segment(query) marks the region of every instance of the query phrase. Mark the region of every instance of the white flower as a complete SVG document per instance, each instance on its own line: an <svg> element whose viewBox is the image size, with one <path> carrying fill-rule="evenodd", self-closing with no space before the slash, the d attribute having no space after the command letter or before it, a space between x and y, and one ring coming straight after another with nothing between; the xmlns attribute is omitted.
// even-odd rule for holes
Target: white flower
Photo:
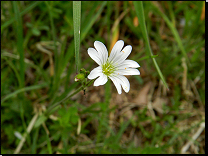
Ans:
<svg viewBox="0 0 208 156"><path fill-rule="evenodd" d="M124 75L140 75L140 74L139 70L133 68L137 68L140 67L138 63L132 60L126 60L127 56L128 57L132 50L132 46L128 45L123 48L124 44L123 40L118 40L120 41L117 41L112 50L109 57L108 56L108 52L106 47L102 42L96 41L94 42L94 46L96 49L92 48L88 48L88 53L89 55L99 66L93 69L88 76L88 79L93 79L97 78L94 83L94 86L104 85L108 80L109 77L113 82L119 94L123 93L122 92L121 85L122 87L126 93L128 93L130 89L130 84L128 80Z"/></svg>

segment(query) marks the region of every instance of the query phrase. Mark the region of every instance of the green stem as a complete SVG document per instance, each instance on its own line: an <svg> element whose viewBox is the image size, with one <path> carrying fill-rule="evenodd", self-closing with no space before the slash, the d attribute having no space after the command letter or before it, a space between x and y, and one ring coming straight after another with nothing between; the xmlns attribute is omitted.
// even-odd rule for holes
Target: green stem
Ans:
<svg viewBox="0 0 208 156"><path fill-rule="evenodd" d="M83 85L79 88L73 93L67 96L63 99L61 101L57 102L50 107L48 109L46 113L48 116L50 111L51 112L55 107L59 105L66 100L71 97L78 93L86 87L88 87L95 81L93 80L89 80L91 81L87 82L86 86L83 86Z"/></svg>

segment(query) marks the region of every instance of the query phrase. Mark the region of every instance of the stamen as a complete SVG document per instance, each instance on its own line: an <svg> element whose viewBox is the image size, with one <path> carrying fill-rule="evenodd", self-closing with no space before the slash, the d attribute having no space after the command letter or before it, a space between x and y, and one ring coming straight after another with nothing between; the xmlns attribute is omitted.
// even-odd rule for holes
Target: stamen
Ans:
<svg viewBox="0 0 208 156"><path fill-rule="evenodd" d="M112 63L107 61L103 66L102 64L102 71L106 76L110 76L115 70L116 69L113 65Z"/></svg>

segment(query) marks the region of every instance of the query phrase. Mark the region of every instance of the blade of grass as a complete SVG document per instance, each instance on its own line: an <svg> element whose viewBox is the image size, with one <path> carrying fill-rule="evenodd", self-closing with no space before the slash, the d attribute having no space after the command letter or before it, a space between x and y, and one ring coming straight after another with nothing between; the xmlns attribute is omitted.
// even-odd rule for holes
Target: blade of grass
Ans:
<svg viewBox="0 0 208 156"><path fill-rule="evenodd" d="M134 6L136 11L137 16L139 20L142 31L142 33L144 37L144 39L147 45L147 49L149 52L151 56L153 56L149 41L147 31L145 22L145 18L143 8L143 2L141 1L133 1ZM162 73L155 59L156 58L152 58L154 64L161 79L168 90L169 90L168 86Z"/></svg>
<svg viewBox="0 0 208 156"><path fill-rule="evenodd" d="M103 2L102 3L99 9L95 14L95 12L97 8L97 6L93 7L92 11L90 13L85 21L83 25L83 28L81 32L82 32L81 37L81 43L82 41L86 36L89 31L92 27L92 26L95 22L103 10L105 6L107 3L107 1L105 1Z"/></svg>
<svg viewBox="0 0 208 156"><path fill-rule="evenodd" d="M81 30L80 42L82 42L85 38L87 34L92 27L95 22L99 16L102 12L104 8L104 7L107 3L108 2L104 1L99 8L99 9L96 13L96 9L99 5L99 3L92 7L94 9L92 9L87 17L84 22L83 26ZM73 39L68 47L67 51L63 58L62 65L59 70L59 75L63 72L69 62L69 60L73 57L73 53L75 46L73 43L74 43L74 41ZM74 60L70 61L70 66L68 68L67 72L67 76L68 78L73 71L72 69L73 67L73 61ZM71 79L67 79L66 84L69 84L69 80Z"/></svg>
<svg viewBox="0 0 208 156"><path fill-rule="evenodd" d="M20 17L21 16L25 14L37 6L41 1L37 1L35 2L30 5L24 10L20 13ZM2 24L1 28L1 32L2 34L3 30L15 21L15 18L14 17L12 18L3 24Z"/></svg>
<svg viewBox="0 0 208 156"><path fill-rule="evenodd" d="M75 59L76 69L76 73L78 73L79 72L80 64L79 49L80 51L80 29L81 13L81 1L73 1L73 19L74 31L74 35L75 51Z"/></svg>
<svg viewBox="0 0 208 156"><path fill-rule="evenodd" d="M175 26L175 16L173 10L173 2L169 1L167 1L167 2L169 9L168 9L170 14L171 20L173 25Z"/></svg>
<svg viewBox="0 0 208 156"><path fill-rule="evenodd" d="M95 22L99 16L102 12L104 8L104 7L107 3L108 2L104 1L99 8L99 9L96 13L96 9L99 5L99 3L96 3L92 8L92 9L83 23L83 27L81 29L81 33L82 31L80 38L80 42L82 42L85 38L87 34L92 27ZM74 43L74 41L73 39L68 47L67 51L63 58L63 63L60 69L59 68L60 73L58 74L61 74L64 70L69 62L69 61L73 56L74 46L76 46L72 43ZM72 69L73 67L73 61L74 60L70 61L70 64L67 71L67 76L68 78L73 71ZM66 82L66 84L69 84L69 79L70 81L69 77ZM67 88L67 85L66 86Z"/></svg>
<svg viewBox="0 0 208 156"><path fill-rule="evenodd" d="M50 4L48 3L50 2L46 2L46 5L48 8L49 13L50 23L52 31L53 41L54 41L55 53L54 52L55 56L54 55L55 59L55 72L56 70L55 74L57 72L58 62L58 54L56 40L56 32L53 18L52 13L52 7L54 7Z"/></svg>
<svg viewBox="0 0 208 156"><path fill-rule="evenodd" d="M96 9L92 9L87 18L88 19L85 19L83 26L81 29L81 33L82 32L80 37L80 41L81 43L86 36L89 31L92 27L95 22L101 13L103 11L104 7L107 3L105 0L101 5L101 6L97 12L95 14ZM64 58L65 59L63 64L64 64L61 69L61 74L65 68L66 67L68 63L70 58L71 58L73 53L72 52L74 49L74 44L70 44L68 49ZM69 67L67 73L72 70ZM74 41L73 39L71 43L75 42ZM92 8L96 8L98 7L94 7Z"/></svg>
<svg viewBox="0 0 208 156"><path fill-rule="evenodd" d="M41 75L42 76L44 77L46 81L48 81L48 77L44 71L43 69L36 65L30 60L26 58L24 60L25 64L26 64L37 70ZM19 55L15 55L7 52L3 50L2 49L1 58L7 59L7 57L12 58L19 60L19 58L20 60Z"/></svg>
<svg viewBox="0 0 208 156"><path fill-rule="evenodd" d="M6 58L5 57L6 62L7 62L14 72L18 81L19 85L21 84L21 81L19 73L17 70L17 69L13 63L9 60Z"/></svg>
<svg viewBox="0 0 208 156"><path fill-rule="evenodd" d="M176 41L177 42L180 49L186 59L186 60L190 66L190 63L184 47L182 43L182 41L176 28L174 25L174 23L170 21L166 15L162 12L160 10L157 6L152 3L151 3L153 7L154 7L158 14L159 13L165 21L167 25L168 25L174 36Z"/></svg>
<svg viewBox="0 0 208 156"><path fill-rule="evenodd" d="M37 152L37 143L39 132L40 127L37 127L35 132L33 136L33 142L31 148L31 152L32 154L36 154Z"/></svg>
<svg viewBox="0 0 208 156"><path fill-rule="evenodd" d="M21 81L20 88L24 87L25 75L24 76L25 72L25 68L24 57L23 40L23 32L22 21L18 6L17 2L15 1L13 1L13 4L15 16L16 23L15 27L17 35L17 51L19 52L20 60L20 77Z"/></svg>
<svg viewBox="0 0 208 156"><path fill-rule="evenodd" d="M15 1L13 1L12 4L13 4L14 12L15 16L16 24L14 24L14 29L16 29L16 33L17 39L16 37L17 43L17 52L19 52L19 56L20 60L19 59L20 65L20 70L19 68L20 76L20 81L19 88L23 88L25 84L25 67L24 56L23 39L23 28L22 21L20 13L18 6L18 3ZM20 115L24 129L26 130L26 122L25 122L23 105L25 105L25 101L24 90L22 93L18 95L21 100L19 103L20 111ZM28 143L30 144L30 138L26 141L29 141Z"/></svg>
<svg viewBox="0 0 208 156"><path fill-rule="evenodd" d="M60 63L59 58L57 47L56 41L57 43L56 35L56 31L54 23L53 17L52 13L53 14L52 10L53 8L52 3L47 1L48 2L45 2L46 5L48 9L50 21L50 23L52 31L52 35L54 43L54 59L55 65L54 63L55 69L54 75L55 76L51 77L51 85L50 85L51 87L49 95L52 96L53 96L55 91L58 87L59 81L60 83L59 78L60 78L59 73L59 61Z"/></svg>
<svg viewBox="0 0 208 156"><path fill-rule="evenodd" d="M49 133L48 135L46 131L46 134L47 146L49 153L50 154L52 154L52 149L51 142L49 137Z"/></svg>
<svg viewBox="0 0 208 156"><path fill-rule="evenodd" d="M1 104L3 104L3 102L4 102L8 99L15 96L16 95L23 92L33 90L42 88L47 86L49 84L47 83L43 83L41 84L32 86L26 87L20 89L15 91L15 92L12 93L7 95L6 97L1 100Z"/></svg>

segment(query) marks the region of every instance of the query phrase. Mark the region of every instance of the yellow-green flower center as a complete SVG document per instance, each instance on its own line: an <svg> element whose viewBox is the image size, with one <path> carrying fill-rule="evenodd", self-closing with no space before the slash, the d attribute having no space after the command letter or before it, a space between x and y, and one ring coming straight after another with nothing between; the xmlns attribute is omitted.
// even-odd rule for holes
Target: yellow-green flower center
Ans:
<svg viewBox="0 0 208 156"><path fill-rule="evenodd" d="M111 64L113 63L109 63L108 61L103 65L102 66L102 71L106 76L110 76L115 70L115 67Z"/></svg>

